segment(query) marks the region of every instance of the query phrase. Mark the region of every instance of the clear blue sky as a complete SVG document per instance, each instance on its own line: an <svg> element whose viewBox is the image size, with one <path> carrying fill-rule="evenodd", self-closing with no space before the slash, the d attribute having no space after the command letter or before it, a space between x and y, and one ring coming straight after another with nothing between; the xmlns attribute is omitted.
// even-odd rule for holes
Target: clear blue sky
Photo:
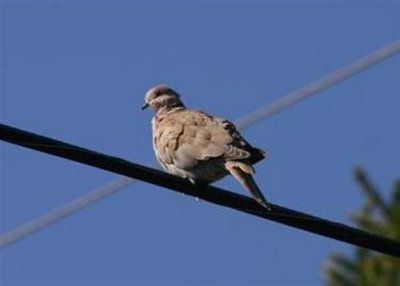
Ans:
<svg viewBox="0 0 400 286"><path fill-rule="evenodd" d="M347 4L336 1L292 1L258 4L136 4L128 2L94 1L25 4L19 1L1 2L1 122L145 164L153 161L150 126L151 112L140 112L145 91L155 84L166 83L178 90L186 104L233 120L333 70L399 38L399 2L357 1ZM138 183L95 205L1 251L1 285L323 285L323 263L332 251L351 252L351 247L342 243L192 199L149 184ZM257 165L257 182L272 202L327 218L348 223L348 214L362 205L362 196L351 175L354 165L362 165L387 196L394 180L400 173L399 152L399 59L398 55L298 105L245 130L243 134L252 144L269 150L270 158ZM9 230L33 218L115 178L113 174L25 149L1 143L1 233ZM239 192L242 188L231 178L227 178L216 185Z"/></svg>

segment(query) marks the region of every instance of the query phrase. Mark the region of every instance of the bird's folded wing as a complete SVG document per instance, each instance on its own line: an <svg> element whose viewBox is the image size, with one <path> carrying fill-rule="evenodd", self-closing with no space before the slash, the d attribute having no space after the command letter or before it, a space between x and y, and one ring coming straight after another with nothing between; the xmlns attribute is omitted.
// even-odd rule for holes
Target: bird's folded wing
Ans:
<svg viewBox="0 0 400 286"><path fill-rule="evenodd" d="M155 136L155 145L158 151L160 159L168 164L175 164L178 168L187 169L194 168L200 162L219 158L227 160L242 160L250 157L250 150L253 149L240 135L232 123L223 119L211 116L200 111L192 110L184 110L167 115L160 124Z"/></svg>

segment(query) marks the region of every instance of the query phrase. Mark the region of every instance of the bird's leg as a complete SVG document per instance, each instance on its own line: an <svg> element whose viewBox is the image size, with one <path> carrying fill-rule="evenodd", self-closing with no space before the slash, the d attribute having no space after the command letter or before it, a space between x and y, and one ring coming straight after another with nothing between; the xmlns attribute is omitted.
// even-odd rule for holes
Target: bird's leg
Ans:
<svg viewBox="0 0 400 286"><path fill-rule="evenodd" d="M196 181L192 178L189 177L188 179L192 185L196 186Z"/></svg>
<svg viewBox="0 0 400 286"><path fill-rule="evenodd" d="M197 188L205 187L207 184L207 182L202 180L196 180L192 178L188 178L188 179L193 186ZM195 199L197 202L201 202L201 200L197 197L195 197Z"/></svg>
<svg viewBox="0 0 400 286"><path fill-rule="evenodd" d="M188 180L194 187L198 186L198 185L197 181L192 178L188 177L185 178L188 179ZM180 193L184 196L185 196L188 194L182 193ZM195 198L196 200L200 200L196 197Z"/></svg>

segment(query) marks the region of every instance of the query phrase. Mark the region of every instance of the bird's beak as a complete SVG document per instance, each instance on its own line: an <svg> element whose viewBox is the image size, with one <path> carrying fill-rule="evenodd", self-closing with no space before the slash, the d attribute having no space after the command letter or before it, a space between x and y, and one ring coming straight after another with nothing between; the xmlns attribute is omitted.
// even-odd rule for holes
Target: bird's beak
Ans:
<svg viewBox="0 0 400 286"><path fill-rule="evenodd" d="M142 105L144 106L141 107L141 110L143 110L149 107L149 105L150 104L146 103Z"/></svg>

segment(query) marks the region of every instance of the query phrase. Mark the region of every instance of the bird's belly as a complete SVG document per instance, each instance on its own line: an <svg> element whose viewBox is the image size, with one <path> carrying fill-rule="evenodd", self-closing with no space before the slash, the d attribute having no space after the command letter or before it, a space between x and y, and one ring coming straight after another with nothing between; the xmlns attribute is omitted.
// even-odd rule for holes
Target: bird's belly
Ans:
<svg viewBox="0 0 400 286"><path fill-rule="evenodd" d="M209 183L216 181L222 178L228 174L228 172L225 168L223 162L213 162L215 163L207 162L203 162L198 164L194 168L186 169L179 168L174 164L167 164L163 165L164 169L169 173L185 178L189 178L197 181L201 181Z"/></svg>

